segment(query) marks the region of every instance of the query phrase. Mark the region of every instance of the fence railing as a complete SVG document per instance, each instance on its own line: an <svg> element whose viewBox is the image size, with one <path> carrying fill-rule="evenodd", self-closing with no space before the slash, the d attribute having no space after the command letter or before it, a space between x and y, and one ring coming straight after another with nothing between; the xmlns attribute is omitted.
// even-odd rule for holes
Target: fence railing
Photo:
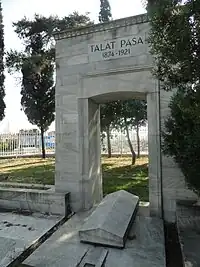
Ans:
<svg viewBox="0 0 200 267"><path fill-rule="evenodd" d="M129 147L126 135L123 132L113 131L111 133L111 150L112 154L122 154L120 155L126 154L130 154L130 147ZM140 141L139 139L140 145L139 144L140 149L140 154L143 155L148 155L148 132L147 128L140 130L139 135ZM133 146L134 151L137 153L138 148L138 144L136 132L134 130L130 130L130 136L131 142ZM102 144L102 153L108 153L107 147L107 143L106 138L104 138Z"/></svg>
<svg viewBox="0 0 200 267"><path fill-rule="evenodd" d="M24 132L14 133L4 133L0 134L0 157L13 156L33 155L42 153L41 152L41 136L39 132L25 131ZM55 153L55 134L52 135L51 133L45 133L44 137L44 141L47 154L51 153L49 154Z"/></svg>
<svg viewBox="0 0 200 267"><path fill-rule="evenodd" d="M16 157L30 155L37 155L41 154L41 136L39 132L35 133L29 132L28 131L23 133L4 133L0 134L0 157L7 157L14 156ZM129 154L130 150L127 139L126 135L124 133L116 131L111 131L111 146L113 154ZM55 153L55 132L53 133L45 133L44 138L45 147L47 155L51 155ZM148 133L147 128L140 130L139 134L140 138L140 155L148 155ZM135 130L130 130L130 134L131 142L135 151L137 152L137 138ZM107 143L105 137L101 145L102 149L102 154L107 154Z"/></svg>

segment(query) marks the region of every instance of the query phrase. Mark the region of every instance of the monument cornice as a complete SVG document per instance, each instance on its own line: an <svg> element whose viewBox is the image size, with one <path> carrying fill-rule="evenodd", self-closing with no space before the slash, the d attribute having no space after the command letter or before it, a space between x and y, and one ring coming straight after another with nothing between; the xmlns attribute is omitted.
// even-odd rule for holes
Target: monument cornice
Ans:
<svg viewBox="0 0 200 267"><path fill-rule="evenodd" d="M65 39L70 38L76 37L78 36L91 34L97 32L107 31L119 28L133 25L142 23L146 23L149 21L148 16L147 14L140 14L140 15L128 17L116 20L110 21L106 23L94 24L82 27L80 27L73 29L68 29L64 31L54 33L54 36L55 40Z"/></svg>

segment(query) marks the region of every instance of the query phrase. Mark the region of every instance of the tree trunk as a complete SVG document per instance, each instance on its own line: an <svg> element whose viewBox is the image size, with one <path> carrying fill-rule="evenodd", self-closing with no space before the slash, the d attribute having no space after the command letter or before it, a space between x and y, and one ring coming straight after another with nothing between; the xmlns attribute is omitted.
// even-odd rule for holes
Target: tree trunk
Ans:
<svg viewBox="0 0 200 267"><path fill-rule="evenodd" d="M140 158L140 140L139 131L139 127L137 124L136 128L136 132L137 142L137 158Z"/></svg>
<svg viewBox="0 0 200 267"><path fill-rule="evenodd" d="M41 136L42 150L42 158L45 159L46 157L45 149L44 138L44 131L42 127L41 129Z"/></svg>
<svg viewBox="0 0 200 267"><path fill-rule="evenodd" d="M110 132L110 127L108 126L107 125L106 130L107 142L108 154L108 158L111 158L112 154L111 147Z"/></svg>
<svg viewBox="0 0 200 267"><path fill-rule="evenodd" d="M135 165L136 159L136 154L133 148L133 145L132 145L129 133L129 131L126 118L124 118L125 126L126 133L128 142L132 156L132 165Z"/></svg>

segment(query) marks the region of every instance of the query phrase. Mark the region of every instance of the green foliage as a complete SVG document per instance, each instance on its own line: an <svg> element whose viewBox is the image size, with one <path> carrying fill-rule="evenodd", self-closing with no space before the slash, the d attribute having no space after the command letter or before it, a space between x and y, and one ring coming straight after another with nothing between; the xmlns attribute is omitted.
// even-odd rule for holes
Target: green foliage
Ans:
<svg viewBox="0 0 200 267"><path fill-rule="evenodd" d="M118 111L118 106L119 106L117 101L113 101L115 102L110 102L106 104L101 105L100 121L101 123L101 139L103 147L103 150L106 150L103 144L103 141L105 137L107 137L107 141L108 155L109 159L111 156L111 139L110 141L111 137L112 139L111 130L116 127L116 123Z"/></svg>
<svg viewBox="0 0 200 267"><path fill-rule="evenodd" d="M150 18L151 28L150 36L149 40L151 45L151 51L154 55L156 66L154 69L154 74L161 82L161 86L166 90L172 90L176 88L177 92L172 99L170 104L171 116L165 121L166 131L163 135L164 142L163 147L165 154L173 157L180 167L184 175L189 186L196 192L200 193L200 181L198 174L200 171L200 147L199 143L200 121L200 55L200 1L186 0L188 1L172 0L162 0L164 1L148 0L148 10Z"/></svg>
<svg viewBox="0 0 200 267"><path fill-rule="evenodd" d="M130 150L132 154L132 165L134 165L136 160L136 154L133 147L129 133L129 129L133 127L136 131L137 141L137 156L140 157L140 144L139 129L140 127L145 125L147 121L147 106L146 101L137 100L135 99L131 99L133 100L120 101L118 111L119 109L119 115L117 123L120 128L126 132L128 144L129 144Z"/></svg>
<svg viewBox="0 0 200 267"><path fill-rule="evenodd" d="M31 56L30 58L26 58L23 63L22 72L23 76L22 83L21 96L22 94L21 103L22 107L28 119L33 125L37 125L44 132L46 131L55 118L54 114L55 110L55 89L53 76L54 72L54 62L48 60L48 54L44 53L40 56Z"/></svg>
<svg viewBox="0 0 200 267"><path fill-rule="evenodd" d="M199 14L200 6L200 2L189 0L182 4L182 1L178 0L171 0L155 1L149 1L148 8L151 24L150 38L149 39L151 47L151 51L155 59L155 65L154 74L162 83L163 88L166 90L170 90L175 87L177 88L181 88L188 84L190 85L199 81L200 53L200 18Z"/></svg>
<svg viewBox="0 0 200 267"><path fill-rule="evenodd" d="M4 74L4 34L3 17L2 13L1 0L0 3L0 121L4 118L5 114L5 110L6 106L4 100L5 95L4 84L5 77Z"/></svg>
<svg viewBox="0 0 200 267"><path fill-rule="evenodd" d="M111 129L115 127L115 123L117 118L118 108L119 108L118 103L119 102L113 101L115 102L110 102L106 104L102 104L101 107L101 131L105 131L108 126Z"/></svg>
<svg viewBox="0 0 200 267"><path fill-rule="evenodd" d="M6 61L10 64L10 69L21 70L22 75L21 98L21 105L23 110L27 116L29 122L39 127L41 131L42 140L42 144L43 158L45 158L44 137L43 138L44 133L48 128L55 118L55 98L54 71L54 59L49 56L49 50L40 50L37 55L34 50L32 54L27 53L23 55L19 55L17 60L17 53L8 55L8 60ZM16 60L12 60L12 58Z"/></svg>
<svg viewBox="0 0 200 267"><path fill-rule="evenodd" d="M99 20L102 23L110 21L112 19L111 8L110 3L109 5L109 0L100 0L101 3L100 4Z"/></svg>
<svg viewBox="0 0 200 267"><path fill-rule="evenodd" d="M120 101L120 106L118 109L120 112L120 116L118 121L119 125L123 128L125 127L124 120L125 117L128 125L129 126L135 128L140 127L145 125L147 121L147 105L146 101L133 99L132 100Z"/></svg>
<svg viewBox="0 0 200 267"><path fill-rule="evenodd" d="M44 46L49 47L54 43L53 34L56 32L63 31L70 28L74 28L84 26L92 23L88 17L88 13L84 15L81 15L77 12L68 15L62 18L60 18L57 16L44 17L44 16L36 14L33 20L29 20L29 19L25 17L21 20L12 24L15 29L15 31L20 39L23 40L26 48L26 51L35 50L37 51L40 48Z"/></svg>
<svg viewBox="0 0 200 267"><path fill-rule="evenodd" d="M142 161L136 162L136 166L130 166L131 159L128 157L120 157L109 159L102 157L103 191L104 195L114 192L118 190L126 190L131 193L139 196L142 201L148 201L149 196L148 175L148 158L144 157ZM5 187L18 187L23 188L22 184L26 183L30 184L30 189L32 189L34 183L37 189L44 189L44 185L54 185L55 183L54 179L55 175L55 158L49 158L45 160L39 161L37 157L35 158L23 158L5 159L1 159L0 164L0 175L1 179L6 178L7 183L8 182L20 183L18 186L5 185Z"/></svg>
<svg viewBox="0 0 200 267"><path fill-rule="evenodd" d="M200 194L200 179L199 175L200 167L200 106L200 90L199 86L193 90L188 90L187 92L179 90L177 92L173 97L170 103L171 115L165 122L166 131L163 135L163 145L164 153L173 157L180 167L184 174L189 187L191 188L199 194Z"/></svg>
<svg viewBox="0 0 200 267"><path fill-rule="evenodd" d="M101 124L102 138L107 137L108 151L108 157L112 156L111 155L111 147L109 139L110 135L110 131L113 129L121 130L126 132L128 142L133 158L133 165L135 164L136 154L133 148L129 134L129 129L132 128L136 129L138 147L137 152L138 158L140 155L140 148L139 127L146 125L147 121L147 106L146 101L137 100L131 99L132 100L120 101L120 100L108 103L101 106ZM106 132L106 135L103 133Z"/></svg>
<svg viewBox="0 0 200 267"><path fill-rule="evenodd" d="M103 150L106 150L104 145L103 142L104 138L107 137L107 141L108 155L109 159L111 156L111 131L113 127L111 126L113 125L116 112L115 111L115 102L111 102L100 106L102 107L101 108L101 115L100 119L101 123L101 138ZM112 18L111 9L110 5L108 0L100 0L101 4L100 2L99 22L103 23L106 22L107 22Z"/></svg>
<svg viewBox="0 0 200 267"><path fill-rule="evenodd" d="M54 46L53 33L64 30L68 28L86 25L91 22L90 21L87 15L79 15L78 13L74 13L61 19L51 16L47 18L36 14L33 20L29 20L25 18L13 24L15 31L20 39L24 42L24 52L19 52L12 50L7 54L6 63L10 73L18 71L22 72L21 101L22 109L23 109L30 123L36 125L40 128L42 140L42 147L43 159L45 156L44 137L44 133L55 119L55 84L54 80L55 60L55 50Z"/></svg>

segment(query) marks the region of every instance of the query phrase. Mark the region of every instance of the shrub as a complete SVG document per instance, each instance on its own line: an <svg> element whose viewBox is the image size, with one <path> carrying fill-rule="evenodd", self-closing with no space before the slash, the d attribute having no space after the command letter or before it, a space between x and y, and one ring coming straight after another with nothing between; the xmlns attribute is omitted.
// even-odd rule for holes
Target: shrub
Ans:
<svg viewBox="0 0 200 267"><path fill-rule="evenodd" d="M171 116L169 116L165 122L165 133L163 133L163 150L165 155L172 156L178 164L182 171L184 175L189 188L193 189L200 196L200 88L196 87L187 91L179 90L175 93L170 102Z"/></svg>

